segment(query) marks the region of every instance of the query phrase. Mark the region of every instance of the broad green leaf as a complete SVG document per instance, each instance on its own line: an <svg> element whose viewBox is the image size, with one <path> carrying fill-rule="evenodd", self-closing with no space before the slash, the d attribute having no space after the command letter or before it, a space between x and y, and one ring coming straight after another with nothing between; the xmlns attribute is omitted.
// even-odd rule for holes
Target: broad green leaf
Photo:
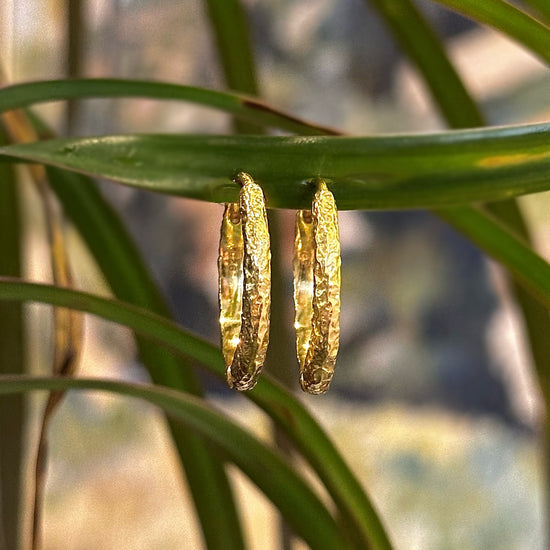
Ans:
<svg viewBox="0 0 550 550"><path fill-rule="evenodd" d="M546 26L511 4L501 0L433 0L436 2L452 10L462 14L482 24L488 25L508 36L528 48L542 60L550 65L550 28Z"/></svg>
<svg viewBox="0 0 550 550"><path fill-rule="evenodd" d="M119 79L71 79L33 82L13 85L0 88L0 112L29 106L34 104L73 99L98 98L149 98L168 101L181 101L199 104L226 112L247 121L264 126L277 128L306 135L338 134L336 130L304 121L293 115L274 108L266 103L252 97L241 94L216 91L208 89L162 82Z"/></svg>
<svg viewBox="0 0 550 550"><path fill-rule="evenodd" d="M23 396L13 395L0 399L0 548L22 549L21 531L23 506L23 477L25 470L24 436L25 416L25 408ZM17 277L21 275L21 240L19 202L16 173L12 166L0 164L0 275L4 275ZM18 374L25 372L25 337L24 333L22 304L17 302L2 302L0 306L0 374ZM0 142L5 143L4 131L0 125Z"/></svg>
<svg viewBox="0 0 550 550"><path fill-rule="evenodd" d="M216 202L237 200L238 188L230 179L241 169L248 172L262 184L269 207L300 208L309 206L313 190L307 181L316 176L326 178L340 209L438 207L500 199L550 189L550 155L550 123L420 135L402 135L383 137L323 137L148 135L128 135L73 139L59 139L0 148L0 155L23 160L43 163L110 179L143 189Z"/></svg>
<svg viewBox="0 0 550 550"><path fill-rule="evenodd" d="M300 402L280 385L272 381L268 375L264 375L253 390L243 394L258 404L266 413L282 427L319 476L339 509L344 509L360 528L365 540L376 550L391 550L391 545L378 516L363 489L328 437ZM198 362L221 379L226 379L223 359L219 349L179 327L173 322L142 308L76 291L47 285L0 278L0 300L34 301L72 308L90 313L121 324Z"/></svg>
<svg viewBox="0 0 550 550"><path fill-rule="evenodd" d="M237 466L256 484L281 512L297 533L311 548L331 550L338 548L346 548L346 542L329 512L307 483L287 465L281 457L264 444L198 398L163 387L95 379L30 378L22 376L0 376L0 394L20 393L38 389L61 390L78 389L107 391L145 400L157 406L187 426L220 447Z"/></svg>

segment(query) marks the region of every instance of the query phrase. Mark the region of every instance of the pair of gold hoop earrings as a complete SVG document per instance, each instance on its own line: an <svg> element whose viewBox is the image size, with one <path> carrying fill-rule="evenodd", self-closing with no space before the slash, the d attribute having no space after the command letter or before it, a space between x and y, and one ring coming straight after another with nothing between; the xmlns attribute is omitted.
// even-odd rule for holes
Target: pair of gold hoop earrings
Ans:
<svg viewBox="0 0 550 550"><path fill-rule="evenodd" d="M271 292L271 261L270 242L264 196L261 188L248 174L241 172L234 179L240 186L239 203L226 203L222 224L218 265L219 273L219 285L220 325L227 380L230 387L242 390L253 389L263 366L269 340ZM296 219L295 254L293 263L296 343L297 356L300 368L300 383L303 390L314 395L326 392L332 379L339 345L340 294L340 250L337 209L333 196L323 180L318 180L311 210L299 210Z"/></svg>

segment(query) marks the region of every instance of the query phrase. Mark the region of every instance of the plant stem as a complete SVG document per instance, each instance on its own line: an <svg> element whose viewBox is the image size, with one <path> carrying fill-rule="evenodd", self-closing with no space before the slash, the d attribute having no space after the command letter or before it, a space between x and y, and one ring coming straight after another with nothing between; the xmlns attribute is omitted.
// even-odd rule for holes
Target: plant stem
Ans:
<svg viewBox="0 0 550 550"><path fill-rule="evenodd" d="M290 348L288 344L292 339L287 328L289 319L286 298L285 274L282 261L281 217L277 211L271 210L268 212L271 241L272 259L272 298L271 315L270 346L266 357L265 368L270 374L286 388L292 391L296 389L296 378L291 370L294 362ZM294 449L284 429L272 422L272 431L274 443L287 459L293 463ZM285 519L280 515L279 522L280 550L291 550L293 546L293 533Z"/></svg>
<svg viewBox="0 0 550 550"><path fill-rule="evenodd" d="M11 395L0 398L0 548L16 550L22 548L22 532L24 452L24 430L26 411L23 395ZM0 164L0 270L0 274L18 277L21 273L19 201L14 167ZM0 305L0 373L5 374L25 373L25 343L22 304L15 302L5 302ZM0 143L6 139L2 125L0 125Z"/></svg>
<svg viewBox="0 0 550 550"><path fill-rule="evenodd" d="M66 61L66 71L67 77L71 79L82 76L82 68L84 61L84 52L86 25L84 24L86 3L81 0L67 0L67 36L66 40L67 44L66 51L67 56ZM75 101L68 101L66 109L66 135L73 135L78 123L79 109L79 103Z"/></svg>

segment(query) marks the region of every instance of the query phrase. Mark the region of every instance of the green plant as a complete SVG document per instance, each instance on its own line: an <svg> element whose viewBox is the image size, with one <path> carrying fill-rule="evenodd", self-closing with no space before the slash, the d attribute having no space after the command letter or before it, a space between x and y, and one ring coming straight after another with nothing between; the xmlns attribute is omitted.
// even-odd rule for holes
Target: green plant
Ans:
<svg viewBox="0 0 550 550"><path fill-rule="evenodd" d="M3 233L13 237L0 242L3 277L0 281L0 298L11 304L0 319L3 326L0 394L13 394L33 390L100 389L149 400L180 421L169 424L192 490L207 548L244 548L244 540L224 467L226 460L237 465L271 499L296 533L313 548L354 548L391 549L389 538L366 494L330 440L299 401L279 384L266 376L247 396L264 410L314 470L330 496L332 506L321 500L309 482L289 465L290 460L223 417L205 400L188 360L196 361L219 376L223 376L220 351L177 327L135 247L116 214L103 199L91 177L102 177L139 188L215 202L236 200L237 188L231 181L236 169L250 172L261 181L270 207L297 209L306 206L312 197L304 181L316 175L328 179L340 209L430 208L503 265L514 280L514 290L528 329L538 380L547 410L550 403L550 317L550 266L530 247L522 219L512 197L550 189L550 124L456 131L484 125L481 113L448 60L442 46L410 0L372 1L404 50L423 75L437 105L453 130L441 134L368 137L341 136L337 130L306 122L240 93L227 93L167 83L130 80L82 79L17 84L0 89L0 111L5 112L48 101L104 97L138 97L196 102L235 115L235 129L242 133L269 126L308 137L254 135L250 136L142 135L52 139L49 129L32 113L4 121L9 134L35 138L32 142L1 146ZM20 302L35 301L91 313L130 327L136 334L140 359L147 367L155 385L139 385L65 377L31 378L21 375L23 344L20 333ZM86 242L117 299L108 300L66 288L19 281L18 260L19 222L6 214L17 211L12 164L21 161L45 164L48 184ZM550 62L550 31L545 2L529 1L542 23L502 0L470 1L439 0L440 4L452 8L515 39L546 62ZM211 0L207 3L229 88L245 94L257 94L255 74L245 17L237 0ZM1 401L11 412L0 411L3 419L11 418L0 449L10 449L9 460L0 455L4 477L20 465L22 416L20 401ZM16 547L17 506L2 507L7 544ZM546 421L543 433L546 471L549 475L550 424ZM2 484L2 502L13 501L13 485ZM63 265L54 247L53 264Z"/></svg>

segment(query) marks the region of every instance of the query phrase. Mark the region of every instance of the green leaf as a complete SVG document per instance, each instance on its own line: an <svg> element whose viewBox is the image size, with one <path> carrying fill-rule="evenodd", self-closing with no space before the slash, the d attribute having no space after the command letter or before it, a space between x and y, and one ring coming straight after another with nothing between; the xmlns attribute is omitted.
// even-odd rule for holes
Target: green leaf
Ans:
<svg viewBox="0 0 550 550"><path fill-rule="evenodd" d="M253 390L243 393L255 402L282 427L318 475L339 509L343 509L356 523L364 537L366 548L370 544L373 550L391 550L391 545L382 525L365 492L330 440L317 423L298 400L281 386L270 379L268 375L264 375ZM47 285L0 278L0 300L13 300L34 301L72 308L90 313L121 324L198 362L221 379L226 379L223 358L219 349L177 326L174 322L138 307L76 291Z"/></svg>
<svg viewBox="0 0 550 550"><path fill-rule="evenodd" d="M440 42L414 5L410 0L393 0L389 2L382 0L370 0L375 6L406 53L419 69L449 125L456 128L483 125L483 121L475 103L471 99L446 55ZM514 281L512 288L522 311L533 357L546 403L550 403L550 388L546 382L550 372L550 317L547 310L531 295L526 292L520 284ZM526 227L517 204L514 199L488 204L487 209L509 228L521 238L529 239ZM460 222L467 223L468 217L474 214L484 216L483 212L473 212L466 208L462 213L455 211L455 218L446 218L458 230L463 229ZM532 4L544 4L550 11L550 4L545 0L533 0Z"/></svg>
<svg viewBox="0 0 550 550"><path fill-rule="evenodd" d="M281 512L297 533L311 548L331 550L345 548L346 544L333 518L306 482L291 469L278 454L271 450L257 439L196 397L162 387L94 379L29 378L20 376L0 376L0 394L18 393L36 389L62 390L74 389L107 391L142 399L157 406L221 448L236 465L256 484Z"/></svg>
<svg viewBox="0 0 550 550"><path fill-rule="evenodd" d="M48 167L47 173L50 186L86 243L116 296L167 317L172 316L167 305L131 238L116 212L103 197L94 181L86 176ZM200 438L183 426L168 419L168 424L183 467L185 471L206 545L210 549L243 549L244 541L232 492L222 462ZM136 340L139 356L154 382L197 395L202 395L200 386L194 372L194 367L182 357L176 357L163 347L136 334ZM37 116L28 113L39 135L51 136L51 132Z"/></svg>
<svg viewBox="0 0 550 550"><path fill-rule="evenodd" d="M250 41L245 11L239 0L205 0L205 2L217 45L217 51L220 56L227 86L231 89L253 95L258 95L258 89L253 52ZM235 125L236 133L258 133L258 126L242 122L237 119Z"/></svg>
<svg viewBox="0 0 550 550"><path fill-rule="evenodd" d="M546 310L550 309L550 265L527 246L521 238L516 236L485 212L468 207L456 207L439 211L440 216L459 230L482 249L495 259L508 268L513 277L544 306ZM550 396L550 374L545 367L538 370L539 380L544 396ZM537 309L532 313L541 321L547 321L543 316L545 312Z"/></svg>
<svg viewBox="0 0 550 550"><path fill-rule="evenodd" d="M408 135L381 137L331 137L134 135L52 140L0 148L0 155L51 165L106 178L144 189L216 202L235 201L238 195L238 186L230 180L240 169L248 172L262 184L270 207L303 208L310 204L313 188L306 182L315 176L326 177L340 209L437 207L502 199L549 189L550 150L548 146L550 124L540 124L420 135Z"/></svg>
<svg viewBox="0 0 550 550"><path fill-rule="evenodd" d="M448 59L442 46L410 0L393 0L389 2L381 0L372 0L407 54L419 69L448 122L452 127L464 127L482 125L482 119L475 103L471 100ZM539 383L547 409L550 405L550 316L547 309L516 280L511 286L523 314L524 322ZM482 222L489 225L490 232L498 231L499 226L482 211L474 211L471 207L453 211L453 216L445 218L456 228L464 233L469 228L469 237L487 250L487 243L483 243L484 235L477 231L484 231ZM517 236L529 241L527 229L516 201L511 199L486 205L487 210ZM550 18L550 2L546 0L529 0L528 3ZM546 435L547 440L549 423L547 422ZM479 223L472 223L476 218ZM446 217L442 211L442 218Z"/></svg>
<svg viewBox="0 0 550 550"><path fill-rule="evenodd" d="M276 109L257 99L242 94L222 92L208 89L162 82L118 79L75 79L73 80L57 80L26 83L9 86L0 89L0 112L29 106L34 104L71 99L100 98L150 98L159 100L182 101L203 105L226 112L253 123L307 135L334 134L338 132L330 128L304 121L293 115Z"/></svg>
<svg viewBox="0 0 550 550"><path fill-rule="evenodd" d="M0 399L0 547L14 549L22 548L21 526L22 527L23 478L25 470L24 442L25 408L23 396L14 395ZM18 277L21 273L21 239L18 190L15 171L12 166L0 164L0 274ZM22 304L17 302L2 302L0 306L0 374L19 374L25 371L25 343ZM0 143L5 143L4 131L0 125Z"/></svg>
<svg viewBox="0 0 550 550"><path fill-rule="evenodd" d="M546 26L514 6L501 0L433 0L436 2L452 10L462 14L482 24L488 25L508 36L526 47L548 64L550 60L550 29Z"/></svg>
<svg viewBox="0 0 550 550"><path fill-rule="evenodd" d="M413 64L418 68L442 113L451 127L456 128L463 128L483 126L483 119L478 107L471 97L453 66L449 60L437 36L416 7L410 0L366 0L373 5L387 24L393 35Z"/></svg>
<svg viewBox="0 0 550 550"><path fill-rule="evenodd" d="M539 17L541 21L548 26L550 23L550 3L546 0L524 0L524 3L532 7L533 9Z"/></svg>
<svg viewBox="0 0 550 550"><path fill-rule="evenodd" d="M50 185L85 241L114 293L117 297L165 316L171 316L168 308L131 238L116 213L103 197L92 180L82 175L49 168L48 175ZM231 488L220 460L199 437L180 424L172 422L169 418L169 426L183 466L201 525L203 536L209 549L230 549L238 550L245 547ZM157 344L137 335L136 342L140 359L146 367L155 383L168 386L197 395L203 395L191 364L182 357L177 358L167 350Z"/></svg>
<svg viewBox="0 0 550 550"><path fill-rule="evenodd" d="M242 91L254 95L258 93L253 56L246 20L246 14L239 0L205 0L217 44L217 50L221 58L227 84L230 89Z"/></svg>

